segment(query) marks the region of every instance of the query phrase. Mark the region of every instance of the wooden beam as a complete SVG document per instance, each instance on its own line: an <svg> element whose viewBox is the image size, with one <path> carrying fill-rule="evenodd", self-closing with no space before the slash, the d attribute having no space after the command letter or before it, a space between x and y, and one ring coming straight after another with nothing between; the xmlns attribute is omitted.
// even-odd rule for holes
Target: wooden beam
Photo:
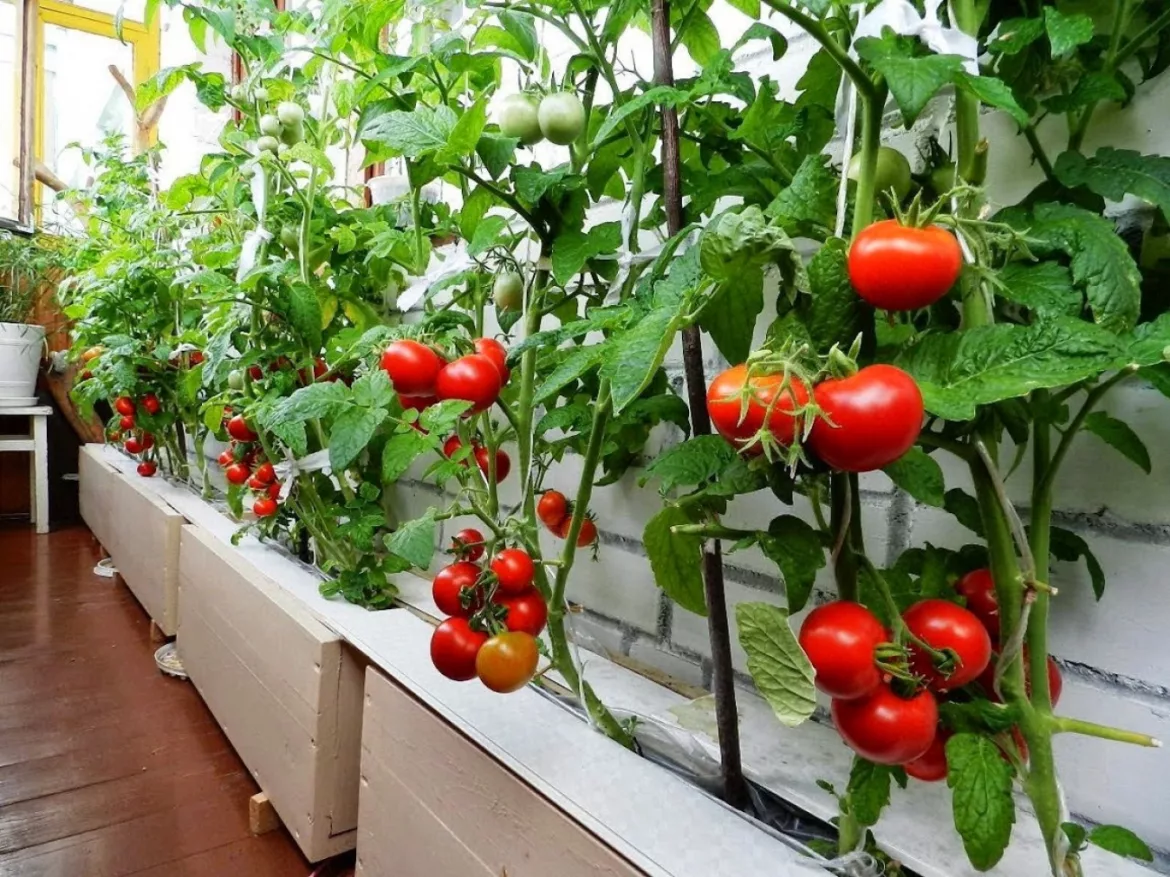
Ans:
<svg viewBox="0 0 1170 877"><path fill-rule="evenodd" d="M19 161L17 219L31 225L33 218L33 197L35 149L35 117L37 73L36 68L36 46L38 7L38 0L24 0L21 5L19 51L20 96L18 121L19 135L18 160Z"/></svg>

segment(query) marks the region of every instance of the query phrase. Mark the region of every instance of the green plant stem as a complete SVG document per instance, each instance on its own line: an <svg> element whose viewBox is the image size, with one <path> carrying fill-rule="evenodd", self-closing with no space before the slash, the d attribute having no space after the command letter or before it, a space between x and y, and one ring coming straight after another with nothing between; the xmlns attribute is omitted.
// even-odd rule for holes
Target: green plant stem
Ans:
<svg viewBox="0 0 1170 877"><path fill-rule="evenodd" d="M1170 25L1170 8L1156 18L1133 38L1124 45L1119 48L1114 57L1114 70L1119 67L1128 60L1148 42L1155 36Z"/></svg>
<svg viewBox="0 0 1170 877"><path fill-rule="evenodd" d="M517 200L514 196L490 182L481 177L472 170L457 164L449 166L451 170L474 182L498 198L510 207L527 222L538 235L543 237L545 230L543 224Z"/></svg>
<svg viewBox="0 0 1170 877"><path fill-rule="evenodd" d="M858 564L850 538L842 533L843 528L852 528L851 486L850 481L851 476L845 473L834 472L830 477L830 529L835 538L842 539L841 547L834 564L834 571L838 594L841 600L855 601L858 599Z"/></svg>
<svg viewBox="0 0 1170 877"><path fill-rule="evenodd" d="M1050 424L1038 414L1048 410L1048 391L1039 389L1033 395L1033 410L1037 412L1033 425L1033 489L1029 537L1037 581L1048 583L1049 579L1052 493L1044 487L1052 461ZM1052 706L1047 667L1047 626L1051 596L1047 590L1038 590L1031 611L1027 636L1029 652L1029 673L1032 688L1031 701L1034 708L1046 714L1051 712Z"/></svg>
<svg viewBox="0 0 1170 877"><path fill-rule="evenodd" d="M856 235L873 221L876 196L876 170L879 152L882 117L886 94L885 86L875 86L873 95L859 92L862 120L861 129L861 167L858 175L851 234Z"/></svg>
<svg viewBox="0 0 1170 877"><path fill-rule="evenodd" d="M1033 152L1033 156L1048 180L1053 182L1056 178L1053 166L1043 146L1040 142L1034 125L1029 124L1023 127L1022 131Z"/></svg>
<svg viewBox="0 0 1170 877"><path fill-rule="evenodd" d="M810 16L781 0L765 0L766 5L799 26L821 45L850 79L861 96L868 99L876 98L877 94L874 84L849 55L845 48L837 42L825 26Z"/></svg>
<svg viewBox="0 0 1170 877"><path fill-rule="evenodd" d="M1126 23L1128 22L1133 0L1117 0L1111 36L1102 71L1107 76L1112 76L1116 70L1121 49L1121 41ZM1068 146L1069 151L1079 151L1099 101L1090 102L1071 125Z"/></svg>
<svg viewBox="0 0 1170 877"><path fill-rule="evenodd" d="M950 439L925 430L919 435L918 442L922 446L945 450L969 462L975 455L975 451L968 445L955 439Z"/></svg>
<svg viewBox="0 0 1170 877"><path fill-rule="evenodd" d="M1072 718L1062 717L1053 717L1051 721L1055 731L1063 733L1072 733L1140 746L1154 748L1159 748L1163 745L1161 741L1148 735L1137 732L1133 732Z"/></svg>
<svg viewBox="0 0 1170 877"><path fill-rule="evenodd" d="M757 537L758 532L731 528L715 523L699 523L691 524L677 525L671 528L671 533L686 535L695 535L708 539L738 540Z"/></svg>

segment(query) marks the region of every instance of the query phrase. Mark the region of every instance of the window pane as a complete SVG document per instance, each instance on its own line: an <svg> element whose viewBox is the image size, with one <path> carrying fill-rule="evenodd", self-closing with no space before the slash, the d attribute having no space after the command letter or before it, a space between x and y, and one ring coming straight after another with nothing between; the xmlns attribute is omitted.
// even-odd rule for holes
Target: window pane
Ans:
<svg viewBox="0 0 1170 877"><path fill-rule="evenodd" d="M127 0L123 4L123 0L72 0L72 5L105 13L111 15L116 15L120 7L124 6L123 19L133 21L144 21L146 0Z"/></svg>
<svg viewBox="0 0 1170 877"><path fill-rule="evenodd" d="M19 154L19 140L17 78L16 6L9 0L0 0L0 217L16 218L18 199L19 173L13 162Z"/></svg>
<svg viewBox="0 0 1170 877"><path fill-rule="evenodd" d="M44 29L44 125L41 160L70 187L85 185L88 170L78 149L71 147L71 143L93 148L109 133L122 132L131 144L136 125L130 103L108 70L110 65L116 66L129 81L133 82L133 48L117 40L47 24ZM65 220L49 193L42 190L43 220L45 225Z"/></svg>

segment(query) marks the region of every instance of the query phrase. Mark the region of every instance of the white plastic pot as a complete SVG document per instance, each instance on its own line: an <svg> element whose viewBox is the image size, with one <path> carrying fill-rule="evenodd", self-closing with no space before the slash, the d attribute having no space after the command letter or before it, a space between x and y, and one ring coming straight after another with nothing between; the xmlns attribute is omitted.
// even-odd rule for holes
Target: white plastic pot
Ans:
<svg viewBox="0 0 1170 877"><path fill-rule="evenodd" d="M0 322L0 407L11 407L36 404L36 380L44 342L44 329L40 326L27 324Z"/></svg>

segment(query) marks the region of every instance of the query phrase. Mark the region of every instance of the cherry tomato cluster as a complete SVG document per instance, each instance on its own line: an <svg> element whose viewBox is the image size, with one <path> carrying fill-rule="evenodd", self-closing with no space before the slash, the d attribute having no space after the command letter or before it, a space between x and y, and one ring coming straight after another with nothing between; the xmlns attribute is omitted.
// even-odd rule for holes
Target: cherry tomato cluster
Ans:
<svg viewBox="0 0 1170 877"><path fill-rule="evenodd" d="M322 358L318 357L314 360L311 376L308 368L301 368L297 370L298 379L301 385L305 385L322 380L329 372L329 367ZM266 373L275 373L286 369L292 364L287 357L281 356L267 366ZM259 381L265 378L265 369L254 363L248 367L248 374L252 381ZM328 378L329 383L344 380L341 375L334 374Z"/></svg>
<svg viewBox="0 0 1170 877"><path fill-rule="evenodd" d="M548 530L561 539L568 538L572 517L572 506L562 492L555 490L546 490L537 502L537 515ZM585 547L596 543L598 537L596 525L593 519L587 516L583 518L576 542L577 547Z"/></svg>
<svg viewBox="0 0 1170 877"><path fill-rule="evenodd" d="M390 379L404 408L422 410L440 401L461 400L472 404L472 414L484 411L493 405L511 374L506 364L507 350L500 342L489 338L478 338L473 343L475 352L463 355L449 362L441 352L416 340L403 339L392 342L382 354L380 364Z"/></svg>
<svg viewBox="0 0 1170 877"><path fill-rule="evenodd" d="M269 517L276 513L281 490L273 464L261 458L263 451L257 443L258 436L242 415L236 414L226 420L226 429L232 440L230 447L221 453L217 461L223 469L227 481L233 486L246 485L256 496L252 509L255 515L260 518Z"/></svg>
<svg viewBox="0 0 1170 877"><path fill-rule="evenodd" d="M457 560L435 574L431 594L438 608L448 617L434 631L430 648L432 661L437 670L448 678L464 682L478 677L487 688L500 693L516 691L528 683L535 675L539 654L536 638L547 624L547 605L534 584L535 565L527 552L519 548L504 548L495 554L486 571L478 562L485 554L486 542L481 532L466 528L455 535L452 548Z"/></svg>
<svg viewBox="0 0 1170 877"><path fill-rule="evenodd" d="M491 478L491 457L488 450L476 438L472 442L472 455L485 478ZM497 483L505 480L510 472L511 463L509 455L502 449L497 448L495 452L495 479ZM463 447L461 439L455 435L451 435L445 442L443 448L443 454L449 458L454 458ZM468 464L467 459L462 459L461 463L465 468Z"/></svg>
<svg viewBox="0 0 1170 877"><path fill-rule="evenodd" d="M779 374L749 375L748 365L740 364L718 374L707 390L707 408L715 430L744 455L756 456L764 452L763 437L783 448L791 446L804 432L804 424L812 409L814 418L804 446L833 469L850 472L866 472L880 469L901 457L913 446L921 430L924 413L923 397L914 379L900 368L884 364L871 365L845 377L830 377L819 381L811 389L801 380Z"/></svg>
<svg viewBox="0 0 1170 877"><path fill-rule="evenodd" d="M110 436L116 440L123 440L123 447L126 453L136 457L142 454L146 454L156 445L153 434L138 427L136 420L140 406L149 416L157 415L163 406L155 393L149 392L140 397L137 402L129 396L124 395L117 398L113 406L115 411L120 417L118 429ZM144 459L139 462L136 471L142 477L154 477L159 467L154 459Z"/></svg>

